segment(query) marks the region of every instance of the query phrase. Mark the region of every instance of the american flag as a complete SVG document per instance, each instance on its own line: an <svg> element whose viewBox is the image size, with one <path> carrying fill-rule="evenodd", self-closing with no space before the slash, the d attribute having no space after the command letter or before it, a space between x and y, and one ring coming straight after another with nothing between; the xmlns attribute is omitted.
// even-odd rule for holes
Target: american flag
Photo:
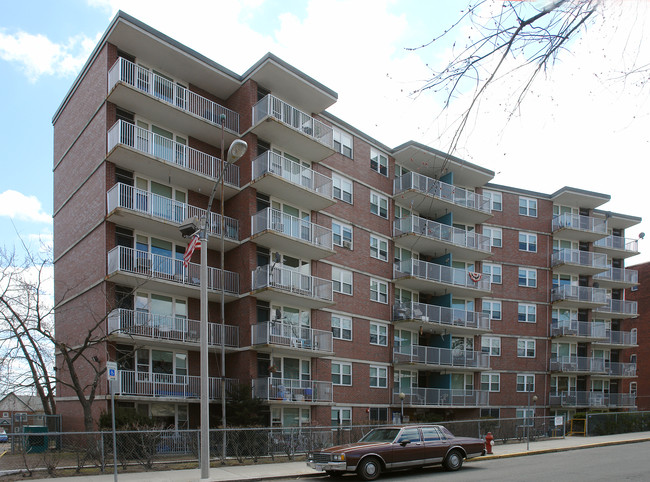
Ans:
<svg viewBox="0 0 650 482"><path fill-rule="evenodd" d="M187 247L183 256L183 264L185 268L187 268L195 249L201 249L201 242L198 234L194 234L190 242Z"/></svg>

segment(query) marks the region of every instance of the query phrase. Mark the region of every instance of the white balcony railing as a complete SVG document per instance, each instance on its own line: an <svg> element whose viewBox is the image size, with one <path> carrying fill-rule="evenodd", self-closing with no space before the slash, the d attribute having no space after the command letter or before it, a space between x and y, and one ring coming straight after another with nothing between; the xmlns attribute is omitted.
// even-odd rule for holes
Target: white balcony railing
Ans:
<svg viewBox="0 0 650 482"><path fill-rule="evenodd" d="M491 291L491 283L490 276L480 273L470 272L466 270L423 261L414 259L407 260L395 263L394 268L395 279L407 276L411 276L425 280L457 286L472 289L479 291Z"/></svg>
<svg viewBox="0 0 650 482"><path fill-rule="evenodd" d="M549 398L549 404L552 406L561 406L570 407L574 406L603 407L617 408L618 407L626 407L630 408L635 407L636 395L625 393L608 393L597 391L563 391L561 392L551 392Z"/></svg>
<svg viewBox="0 0 650 482"><path fill-rule="evenodd" d="M417 345L411 345L403 347L395 346L393 354L394 363L416 363L434 366L463 368L472 369L489 369L490 365L490 358L488 354L471 350L460 350Z"/></svg>
<svg viewBox="0 0 650 482"><path fill-rule="evenodd" d="M552 224L552 228L553 232L565 228L596 233L604 235L607 233L607 223L605 219L569 213L564 213L553 217Z"/></svg>
<svg viewBox="0 0 650 482"><path fill-rule="evenodd" d="M108 213L117 208L128 209L135 212L181 225L186 218L195 216L201 220L205 216L206 210L122 183L116 183L107 193ZM239 231L238 220L225 216L224 220L225 226L224 237L235 241L239 239ZM217 213L211 213L210 220L209 233L216 236L220 236L221 228L221 215Z"/></svg>
<svg viewBox="0 0 650 482"><path fill-rule="evenodd" d="M394 236L398 236L411 233L421 235L425 237L450 243L457 246L476 250L488 253L492 252L491 251L490 237L484 235L458 228L413 215L394 221Z"/></svg>
<svg viewBox="0 0 650 482"><path fill-rule="evenodd" d="M635 301L622 300L616 299L612 299L608 298L606 301L606 305L601 307L596 308L595 311L601 313L609 313L620 314L630 316L638 316L638 303Z"/></svg>
<svg viewBox="0 0 650 482"><path fill-rule="evenodd" d="M620 377L636 377L636 363L632 363L612 362L603 358L572 356L560 356L552 355L550 362L550 371L595 373L607 376Z"/></svg>
<svg viewBox="0 0 650 482"><path fill-rule="evenodd" d="M333 148L333 128L329 126L272 95L268 94L253 106L253 125L257 125L261 121L270 116L278 120L287 126L299 132L328 147Z"/></svg>
<svg viewBox="0 0 650 482"><path fill-rule="evenodd" d="M205 120L221 128L221 116L224 116L224 127L230 131L239 134L239 114L208 99L184 87L141 66L135 64L123 58L118 58L109 71L108 82L108 92L112 90L118 82L123 82L153 97L169 104L178 109Z"/></svg>
<svg viewBox="0 0 650 482"><path fill-rule="evenodd" d="M607 269L607 257L604 253L599 253L574 249L562 249L552 254L551 266L555 266L561 264L572 264L592 268L602 268L603 271Z"/></svg>
<svg viewBox="0 0 650 482"><path fill-rule="evenodd" d="M332 230L303 219L284 213L279 210L271 208L265 208L252 216L252 234L254 235L267 230L271 230L315 246L321 248L333 250L333 239Z"/></svg>
<svg viewBox="0 0 650 482"><path fill-rule="evenodd" d="M316 351L333 352L332 331L318 330L303 326L279 322L264 322L252 326L252 345L275 345Z"/></svg>
<svg viewBox="0 0 650 482"><path fill-rule="evenodd" d="M304 274L293 269L276 266L271 269L271 266L267 265L259 267L252 272L252 282L253 290L268 288L274 288L289 293L310 297L318 300L330 302L333 300L332 291L333 286L332 281Z"/></svg>
<svg viewBox="0 0 650 482"><path fill-rule="evenodd" d="M398 195L402 192L413 189L426 195L464 207L476 210L487 214L491 214L491 204L490 199L474 192L431 178L415 172L410 172L399 177L394 180L394 195Z"/></svg>
<svg viewBox="0 0 650 482"><path fill-rule="evenodd" d="M126 370L118 370L118 395L154 397L165 398L193 398L198 399L200 395L200 377L196 376L165 374L161 373L138 372ZM222 378L210 377L208 381L209 395L210 400L217 400L221 398ZM235 379L226 379L226 396L239 382Z"/></svg>
<svg viewBox="0 0 650 482"><path fill-rule="evenodd" d="M108 273L125 272L150 277L154 279L162 280L195 287L200 287L200 265L191 262L186 269L182 260L138 250L122 246L118 246L108 252ZM224 292L233 295L239 295L239 274L234 272L224 271ZM221 270L213 267L208 267L208 290L221 292Z"/></svg>
<svg viewBox="0 0 650 482"><path fill-rule="evenodd" d="M603 280L613 282L623 283L628 284L638 284L638 271L624 268L617 268L609 266L605 272L596 274L594 277L595 280Z"/></svg>
<svg viewBox="0 0 650 482"><path fill-rule="evenodd" d="M109 332L113 333L117 332L132 336L140 336L153 339L195 343L199 343L200 321L188 319L184 317L161 315L125 309L115 309L108 315L108 322ZM221 346L223 339L225 346L235 348L239 346L239 331L238 326L213 323L208 323L208 344L212 346Z"/></svg>
<svg viewBox="0 0 650 482"><path fill-rule="evenodd" d="M489 315L478 312L468 311L440 306L414 302L407 302L403 303L396 303L393 307L393 321L408 320L419 320L423 322L456 327L480 330L490 330L490 319Z"/></svg>
<svg viewBox="0 0 650 482"><path fill-rule="evenodd" d="M607 301L607 290L601 288L597 288L582 286L564 285L562 286L556 287L551 290L551 301L570 301L590 303L596 303L605 304Z"/></svg>
<svg viewBox="0 0 650 482"><path fill-rule="evenodd" d="M551 336L569 336L590 338L597 342L614 345L636 345L637 341L637 335L636 331L629 332L612 330L603 323L590 322L571 320L561 321L553 320L551 326Z"/></svg>
<svg viewBox="0 0 650 482"><path fill-rule="evenodd" d="M108 152L120 145L127 146L141 152L163 160L191 172L209 177L216 180L220 175L225 162L220 159L185 145L164 137L125 121L119 119L111 128L108 133ZM223 177L224 183L239 188L239 168L236 164L225 163L225 172Z"/></svg>
<svg viewBox="0 0 650 482"><path fill-rule="evenodd" d="M443 406L468 407L482 407L489 406L489 391L474 390L427 388L414 387L409 390L404 391L405 394L404 403L408 405ZM400 404L401 402L399 391L393 394L393 404Z"/></svg>
<svg viewBox="0 0 650 482"><path fill-rule="evenodd" d="M287 378L258 378L253 381L253 392L254 396L263 400L277 400L301 402L332 402L332 382L293 379Z"/></svg>
<svg viewBox="0 0 650 482"><path fill-rule="evenodd" d="M330 199L333 197L333 182L331 178L319 173L296 162L271 151L266 151L253 161L253 171L252 175L253 179L257 179L268 173L274 174L296 185Z"/></svg>
<svg viewBox="0 0 650 482"><path fill-rule="evenodd" d="M604 238L596 240L593 245L600 248L624 251L635 253L639 252L638 251L638 239L626 238L618 236L611 235Z"/></svg>

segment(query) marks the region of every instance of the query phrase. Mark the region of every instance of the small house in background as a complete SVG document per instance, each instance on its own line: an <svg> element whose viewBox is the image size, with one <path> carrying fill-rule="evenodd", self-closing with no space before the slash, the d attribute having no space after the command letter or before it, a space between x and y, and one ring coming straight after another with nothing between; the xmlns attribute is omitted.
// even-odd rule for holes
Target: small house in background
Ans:
<svg viewBox="0 0 650 482"><path fill-rule="evenodd" d="M21 426L33 423L33 420L39 418L43 420L44 411L42 403L39 397L30 395L22 395L12 392L0 398L0 428L4 428L6 432L13 432L12 427L20 429Z"/></svg>

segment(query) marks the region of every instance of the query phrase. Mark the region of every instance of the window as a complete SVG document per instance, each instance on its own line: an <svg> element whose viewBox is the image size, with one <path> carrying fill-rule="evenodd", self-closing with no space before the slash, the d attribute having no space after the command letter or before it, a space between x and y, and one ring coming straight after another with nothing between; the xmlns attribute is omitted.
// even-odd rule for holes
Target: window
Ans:
<svg viewBox="0 0 650 482"><path fill-rule="evenodd" d="M332 407L331 412L331 422L332 426L350 426L352 422L352 408Z"/></svg>
<svg viewBox="0 0 650 482"><path fill-rule="evenodd" d="M388 284L385 282L370 278L370 300L386 304L388 303Z"/></svg>
<svg viewBox="0 0 650 482"><path fill-rule="evenodd" d="M518 425L533 426L534 420L534 408L516 409L516 418L523 422L518 422Z"/></svg>
<svg viewBox="0 0 650 482"><path fill-rule="evenodd" d="M335 198L351 204L353 203L353 186L352 181L336 174L332 174L333 188L333 197Z"/></svg>
<svg viewBox="0 0 650 482"><path fill-rule="evenodd" d="M491 191L483 190L483 196L490 199L491 205L491 210L496 211L502 211L502 193Z"/></svg>
<svg viewBox="0 0 650 482"><path fill-rule="evenodd" d="M387 325L380 324L376 323L370 323L370 344L375 345L383 346L387 346L387 342L388 338L387 333Z"/></svg>
<svg viewBox="0 0 650 482"><path fill-rule="evenodd" d="M482 269L483 274L490 275L492 284L502 284L502 266L498 264L487 263L483 262Z"/></svg>
<svg viewBox="0 0 650 482"><path fill-rule="evenodd" d="M517 344L517 357L534 358L535 356L535 340L529 339L518 339Z"/></svg>
<svg viewBox="0 0 650 482"><path fill-rule="evenodd" d="M334 267L332 267L332 271L333 291L348 295L352 295L353 290L352 285L353 275L351 271L349 271Z"/></svg>
<svg viewBox="0 0 650 482"><path fill-rule="evenodd" d="M388 160L387 156L380 152L376 150L371 148L370 157L370 161L371 169L387 177L388 175Z"/></svg>
<svg viewBox="0 0 650 482"><path fill-rule="evenodd" d="M483 234L490 238L491 247L502 247L502 232L501 228L487 227L483 227Z"/></svg>
<svg viewBox="0 0 650 482"><path fill-rule="evenodd" d="M519 232L519 250L523 251L532 252L537 252L537 234L525 233Z"/></svg>
<svg viewBox="0 0 650 482"><path fill-rule="evenodd" d="M519 286L529 287L536 288L536 277L537 273L535 269L519 268L518 275L518 282Z"/></svg>
<svg viewBox="0 0 650 482"><path fill-rule="evenodd" d="M369 414L369 421L376 421L385 422L389 421L389 407L370 407Z"/></svg>
<svg viewBox="0 0 650 482"><path fill-rule="evenodd" d="M482 302L482 312L490 317L490 319L499 320L501 319L501 302L499 301L485 300L485 298Z"/></svg>
<svg viewBox="0 0 650 482"><path fill-rule="evenodd" d="M490 418L499 419L500 417L500 409L496 408L481 408L480 411L480 418Z"/></svg>
<svg viewBox="0 0 650 482"><path fill-rule="evenodd" d="M517 386L516 388L517 392L535 392L535 378L533 374L517 374Z"/></svg>
<svg viewBox="0 0 650 482"><path fill-rule="evenodd" d="M532 304L520 303L518 305L518 322L536 323L536 305Z"/></svg>
<svg viewBox="0 0 650 482"><path fill-rule="evenodd" d="M519 200L519 214L526 216L537 217L537 200L532 198L520 197Z"/></svg>
<svg viewBox="0 0 650 482"><path fill-rule="evenodd" d="M388 262L388 240L371 235L370 238L370 256L377 259Z"/></svg>
<svg viewBox="0 0 650 482"><path fill-rule="evenodd" d="M372 213L388 220L388 198L380 194L371 191L370 195L371 213Z"/></svg>
<svg viewBox="0 0 650 482"><path fill-rule="evenodd" d="M629 392L632 396L636 397L637 393L637 382L630 382L629 388Z"/></svg>
<svg viewBox="0 0 650 482"><path fill-rule="evenodd" d="M332 362L332 384L337 385L352 386L352 365L349 363L342 363Z"/></svg>
<svg viewBox="0 0 650 482"><path fill-rule="evenodd" d="M346 157L353 158L353 139L351 135L337 128L333 128L333 135L334 147L336 151L346 156Z"/></svg>
<svg viewBox="0 0 650 482"><path fill-rule="evenodd" d="M353 233L352 226L341 223L332 220L333 244L345 247L352 250L352 245Z"/></svg>
<svg viewBox="0 0 650 482"><path fill-rule="evenodd" d="M500 356L501 345L501 341L499 337L481 337L481 349L482 353L490 354L488 355L492 356Z"/></svg>
<svg viewBox="0 0 650 482"><path fill-rule="evenodd" d="M387 373L388 371L386 367L370 366L370 387L375 388L387 388Z"/></svg>
<svg viewBox="0 0 650 482"><path fill-rule="evenodd" d="M500 373L481 373L481 390L491 392L500 392Z"/></svg>
<svg viewBox="0 0 650 482"><path fill-rule="evenodd" d="M336 315L332 315L331 320L331 327L334 339L348 340L348 341L352 340L352 318Z"/></svg>

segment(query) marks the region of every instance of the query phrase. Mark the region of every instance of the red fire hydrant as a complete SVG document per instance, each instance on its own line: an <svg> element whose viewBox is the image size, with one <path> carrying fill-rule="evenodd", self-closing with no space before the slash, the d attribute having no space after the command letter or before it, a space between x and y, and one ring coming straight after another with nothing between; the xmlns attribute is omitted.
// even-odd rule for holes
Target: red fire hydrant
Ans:
<svg viewBox="0 0 650 482"><path fill-rule="evenodd" d="M485 445L487 454L493 454L492 449L493 444L494 446L494 437L491 432L488 432L485 437Z"/></svg>

